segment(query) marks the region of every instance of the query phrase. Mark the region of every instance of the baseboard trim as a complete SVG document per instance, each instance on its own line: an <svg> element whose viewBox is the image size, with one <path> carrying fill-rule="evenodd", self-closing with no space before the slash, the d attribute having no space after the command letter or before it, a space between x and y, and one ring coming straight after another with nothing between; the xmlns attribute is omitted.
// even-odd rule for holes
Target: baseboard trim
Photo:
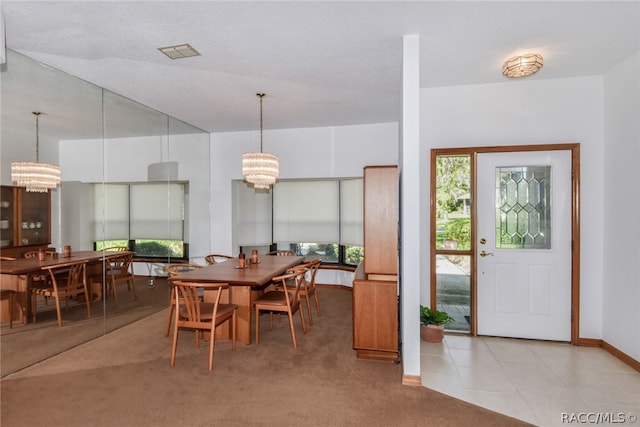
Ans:
<svg viewBox="0 0 640 427"><path fill-rule="evenodd" d="M331 288L335 289L337 288L349 291L352 291L352 287L350 286L335 284L328 284L316 283L316 287L321 288Z"/></svg>
<svg viewBox="0 0 640 427"><path fill-rule="evenodd" d="M640 361L636 360L605 341L602 341L602 348L614 356L630 366L637 371L640 372Z"/></svg>
<svg viewBox="0 0 640 427"><path fill-rule="evenodd" d="M602 340L600 339L586 338L578 338L576 345L580 346L591 347L602 347Z"/></svg>
<svg viewBox="0 0 640 427"><path fill-rule="evenodd" d="M403 374L402 381L402 385L413 386L422 386L421 377L417 375L411 375Z"/></svg>
<svg viewBox="0 0 640 427"><path fill-rule="evenodd" d="M600 347L631 367L636 371L640 372L640 361L637 360L618 349L612 345L601 339L585 338L578 338L576 345L580 346L591 347Z"/></svg>

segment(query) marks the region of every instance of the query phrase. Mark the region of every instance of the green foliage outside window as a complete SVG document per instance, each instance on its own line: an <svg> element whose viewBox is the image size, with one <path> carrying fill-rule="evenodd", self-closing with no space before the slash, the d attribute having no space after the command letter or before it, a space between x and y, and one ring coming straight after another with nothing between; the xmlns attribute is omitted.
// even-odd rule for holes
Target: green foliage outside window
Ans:
<svg viewBox="0 0 640 427"><path fill-rule="evenodd" d="M345 246L345 263L352 265L357 265L363 260L364 256L364 248L360 246Z"/></svg>
<svg viewBox="0 0 640 427"><path fill-rule="evenodd" d="M136 256L141 257L161 257L182 258L184 255L183 242L175 240L135 240L135 248Z"/></svg>
<svg viewBox="0 0 640 427"><path fill-rule="evenodd" d="M471 227L470 218L456 218L454 219L450 219L446 222L445 227L445 238L449 239L458 240L458 249L470 249L471 237Z"/></svg>

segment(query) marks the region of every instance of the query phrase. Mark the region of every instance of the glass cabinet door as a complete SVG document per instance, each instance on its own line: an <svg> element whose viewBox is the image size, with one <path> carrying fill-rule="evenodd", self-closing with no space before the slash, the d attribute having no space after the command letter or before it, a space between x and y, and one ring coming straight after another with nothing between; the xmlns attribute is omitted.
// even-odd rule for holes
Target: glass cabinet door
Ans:
<svg viewBox="0 0 640 427"><path fill-rule="evenodd" d="M14 196L14 188L12 187L2 186L0 190L0 248L10 247L16 245L14 232L15 226L15 217L14 213L15 209Z"/></svg>
<svg viewBox="0 0 640 427"><path fill-rule="evenodd" d="M19 188L19 206L18 206L20 234L20 240L17 245L21 246L49 244L51 240L50 235L50 192L44 193L28 192L23 188Z"/></svg>

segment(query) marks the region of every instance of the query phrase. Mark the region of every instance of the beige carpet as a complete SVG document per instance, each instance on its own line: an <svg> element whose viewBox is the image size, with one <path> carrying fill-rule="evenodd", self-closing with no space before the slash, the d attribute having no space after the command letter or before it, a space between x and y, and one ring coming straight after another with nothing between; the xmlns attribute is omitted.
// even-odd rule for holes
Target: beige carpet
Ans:
<svg viewBox="0 0 640 427"><path fill-rule="evenodd" d="M287 325L284 321L268 331L268 316L261 317L261 341L259 345L239 345L234 353L228 341L217 342L214 371L207 372L207 346L195 349L193 332L184 332L180 335L176 367L169 368L171 339L163 336L166 311L157 313L4 378L1 384L1 423L2 427L21 426L401 426L521 426L527 424L424 388L401 385L401 366L390 362L358 360L352 347L351 316L351 292L342 289L320 288L323 314L303 337L298 318L296 325L299 341L298 350L293 349Z"/></svg>
<svg viewBox="0 0 640 427"><path fill-rule="evenodd" d="M134 299L133 294L122 285L119 290L119 303L116 307L112 298L102 301L97 301L92 304L92 317L88 318L84 302L72 301L68 310L62 309L63 327L58 327L54 301L50 299L46 306L42 297L38 299L37 321L24 324L15 321L12 329L3 323L0 339L0 377L6 376L86 342L166 308L169 302L169 288L165 279L156 279L154 287L149 288L147 278L138 278L135 282L138 298Z"/></svg>

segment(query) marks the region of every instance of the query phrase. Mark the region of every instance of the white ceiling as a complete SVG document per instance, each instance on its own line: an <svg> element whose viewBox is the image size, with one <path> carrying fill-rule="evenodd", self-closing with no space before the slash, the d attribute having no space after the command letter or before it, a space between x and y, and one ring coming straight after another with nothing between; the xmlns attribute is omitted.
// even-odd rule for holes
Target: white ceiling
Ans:
<svg viewBox="0 0 640 427"><path fill-rule="evenodd" d="M348 1L344 2L326 1L117 1L1 1L5 21L6 47L185 121L209 132L256 130L259 125L257 92L264 92L264 128L291 128L399 121L403 35L421 35L421 87L432 87L505 82L500 70L503 62L513 55L526 52L541 52L546 62L541 72L524 80L601 75L640 49L640 1L507 1L413 1ZM202 55L198 57L170 60L156 48L189 42Z"/></svg>

